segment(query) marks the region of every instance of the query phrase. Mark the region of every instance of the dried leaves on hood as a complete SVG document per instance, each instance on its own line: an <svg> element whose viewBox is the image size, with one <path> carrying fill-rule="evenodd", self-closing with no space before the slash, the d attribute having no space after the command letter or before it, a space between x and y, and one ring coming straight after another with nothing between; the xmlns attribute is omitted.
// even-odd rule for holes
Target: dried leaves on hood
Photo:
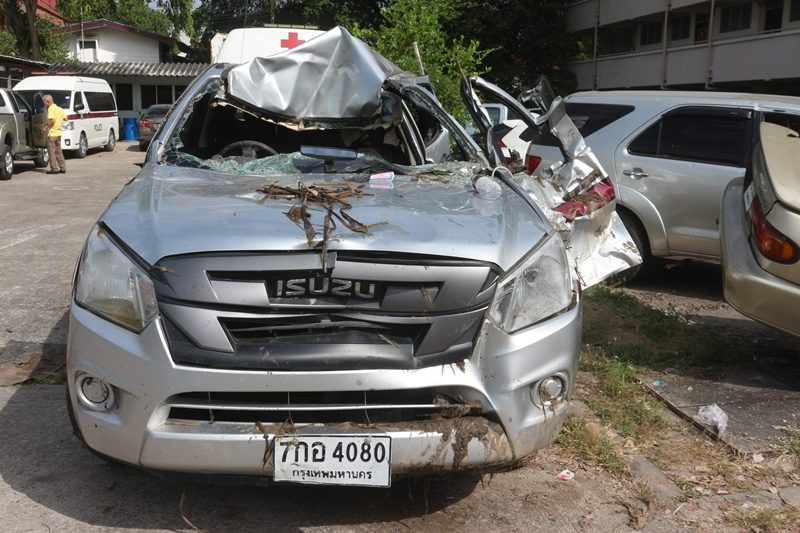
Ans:
<svg viewBox="0 0 800 533"><path fill-rule="evenodd" d="M352 207L348 200L354 198L360 198L367 194L363 192L364 185L347 182L334 182L306 185L301 180L296 187L283 186L273 183L258 190L271 198L294 198L299 201L290 207L289 211L285 213L287 217L304 230L309 248L321 248L323 256L323 269L327 270L326 259L327 247L335 229L337 220L350 230L357 233L368 234L371 226L361 223L345 212ZM310 220L309 206L321 207L326 213L323 220L322 239L316 243L317 231Z"/></svg>

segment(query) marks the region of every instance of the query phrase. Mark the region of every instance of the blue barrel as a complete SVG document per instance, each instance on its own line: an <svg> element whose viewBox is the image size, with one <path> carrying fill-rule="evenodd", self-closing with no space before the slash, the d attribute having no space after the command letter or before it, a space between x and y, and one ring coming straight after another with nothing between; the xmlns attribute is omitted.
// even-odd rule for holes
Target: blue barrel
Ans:
<svg viewBox="0 0 800 533"><path fill-rule="evenodd" d="M133 141L138 140L138 120L135 118L124 118L123 121L122 139L126 141Z"/></svg>

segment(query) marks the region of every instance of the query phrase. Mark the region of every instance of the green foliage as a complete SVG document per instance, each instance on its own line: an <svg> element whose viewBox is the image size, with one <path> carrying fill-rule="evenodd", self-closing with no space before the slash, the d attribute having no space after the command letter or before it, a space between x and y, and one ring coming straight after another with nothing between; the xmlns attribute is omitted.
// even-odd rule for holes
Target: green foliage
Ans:
<svg viewBox="0 0 800 533"><path fill-rule="evenodd" d="M83 21L89 21L103 18L114 21L118 21L118 14L117 5L114 0L57 0L57 9L63 14L69 23L76 23L81 21L81 8L83 9L82 16Z"/></svg>
<svg viewBox="0 0 800 533"><path fill-rule="evenodd" d="M172 29L172 23L166 14L162 11L151 8L145 0L119 0L118 5L118 21L134 27L163 35L171 35Z"/></svg>
<svg viewBox="0 0 800 533"><path fill-rule="evenodd" d="M185 32L190 38L194 36L195 32L192 14L193 10L193 0L156 0L157 6L161 8L168 18L172 25L171 37L177 38L181 32Z"/></svg>
<svg viewBox="0 0 800 533"><path fill-rule="evenodd" d="M7 28L0 31L0 54L9 55L16 55L18 52L17 42L17 38L13 31Z"/></svg>
<svg viewBox="0 0 800 533"><path fill-rule="evenodd" d="M587 396L584 401L599 417L610 424L620 435L642 441L654 432L662 423L661 404L647 393L645 388L638 379L636 368L629 363L609 355L600 349L590 349L581 354L581 368L594 373L598 380L596 393Z"/></svg>
<svg viewBox="0 0 800 533"><path fill-rule="evenodd" d="M458 3L458 15L444 28L449 35L467 35L494 49L485 62L490 74L486 77L513 94L532 86L541 74L547 75L557 94L565 95L575 90L576 83L574 75L563 67L566 62L572 60L576 53L575 37L566 32L565 6L567 2L554 0L464 0Z"/></svg>
<svg viewBox="0 0 800 533"><path fill-rule="evenodd" d="M68 59L68 53L67 40L65 35L58 31L58 27L49 20L39 17L37 20L38 34L40 46L41 61L64 61Z"/></svg>
<svg viewBox="0 0 800 533"><path fill-rule="evenodd" d="M162 9L154 9L147 0L58 0L57 7L70 23L77 23L81 21L81 7L83 11L82 16L83 21L90 21L100 19L105 19L129 25L144 30L175 37L182 31L192 36L193 26L191 12L191 0L160 1L156 4Z"/></svg>
<svg viewBox="0 0 800 533"><path fill-rule="evenodd" d="M435 92L447 110L463 122L468 118L459 93L461 70L467 75L483 73L482 62L489 52L482 49L477 41L460 36L450 37L444 32L444 26L453 20L461 3L457 0L394 0L383 12L384 22L378 28L362 28L356 25L352 28L355 35L370 43L379 52L405 70L420 72L413 46L414 41L418 45L425 71L430 78Z"/></svg>

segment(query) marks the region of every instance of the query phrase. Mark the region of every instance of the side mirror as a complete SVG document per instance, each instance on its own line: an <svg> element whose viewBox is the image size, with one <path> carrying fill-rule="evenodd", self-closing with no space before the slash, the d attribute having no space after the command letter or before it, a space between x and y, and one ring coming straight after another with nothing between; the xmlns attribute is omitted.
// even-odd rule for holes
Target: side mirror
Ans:
<svg viewBox="0 0 800 533"><path fill-rule="evenodd" d="M82 111L85 107L83 103L76 103L73 108L75 112L79 111Z"/></svg>

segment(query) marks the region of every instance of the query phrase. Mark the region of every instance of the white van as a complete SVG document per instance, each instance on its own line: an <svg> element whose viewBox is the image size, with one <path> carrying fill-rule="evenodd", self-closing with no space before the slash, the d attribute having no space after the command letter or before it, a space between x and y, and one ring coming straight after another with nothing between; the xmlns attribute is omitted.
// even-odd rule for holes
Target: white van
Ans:
<svg viewBox="0 0 800 533"><path fill-rule="evenodd" d="M62 126L62 150L67 151L74 151L79 158L85 157L88 149L102 146L108 151L112 151L116 144L119 124L115 99L109 84L103 79L74 76L34 76L23 79L13 88L23 96L33 110L42 105L41 96L49 93L57 105L63 109L67 117Z"/></svg>

